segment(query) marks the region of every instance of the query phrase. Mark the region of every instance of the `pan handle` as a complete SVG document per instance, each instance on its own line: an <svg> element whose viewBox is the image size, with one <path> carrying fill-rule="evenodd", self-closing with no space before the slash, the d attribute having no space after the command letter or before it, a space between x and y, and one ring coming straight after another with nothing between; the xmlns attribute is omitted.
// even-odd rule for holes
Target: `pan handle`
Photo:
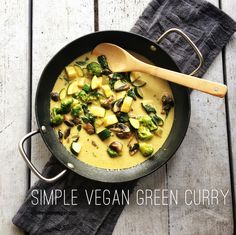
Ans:
<svg viewBox="0 0 236 235"><path fill-rule="evenodd" d="M160 43L167 35L174 32L182 36L190 45L194 51L197 55L199 60L199 64L197 68L189 74L192 75L193 75L197 73L202 66L204 61L203 58L202 54L199 50L195 44L182 30L176 28L172 28L170 29L165 32L157 39L156 43Z"/></svg>
<svg viewBox="0 0 236 235"><path fill-rule="evenodd" d="M25 141L29 138L35 135L36 134L40 133L39 129L34 131L33 131L24 136L19 142L18 146L19 150L20 153L27 165L33 172L37 177L46 182L51 183L57 180L63 176L67 171L66 169L59 173L59 174L52 178L47 178L42 175L35 167L31 162L26 154L25 149L24 151L24 146L23 146Z"/></svg>

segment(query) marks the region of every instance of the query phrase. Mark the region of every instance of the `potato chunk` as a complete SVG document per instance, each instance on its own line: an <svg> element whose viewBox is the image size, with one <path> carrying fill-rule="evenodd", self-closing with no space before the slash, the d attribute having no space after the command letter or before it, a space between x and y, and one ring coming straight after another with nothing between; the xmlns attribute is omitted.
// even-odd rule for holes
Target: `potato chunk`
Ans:
<svg viewBox="0 0 236 235"><path fill-rule="evenodd" d="M128 113L130 110L132 104L133 98L129 96L126 96L124 99L123 103L121 107L121 112L123 112Z"/></svg>
<svg viewBox="0 0 236 235"><path fill-rule="evenodd" d="M109 115L105 117L104 120L104 125L105 127L108 126L112 125L118 122L118 120L116 116L114 115Z"/></svg>
<svg viewBox="0 0 236 235"><path fill-rule="evenodd" d="M67 75L69 80L72 80L78 77L76 70L74 67L75 66L67 66L65 67L66 73Z"/></svg>

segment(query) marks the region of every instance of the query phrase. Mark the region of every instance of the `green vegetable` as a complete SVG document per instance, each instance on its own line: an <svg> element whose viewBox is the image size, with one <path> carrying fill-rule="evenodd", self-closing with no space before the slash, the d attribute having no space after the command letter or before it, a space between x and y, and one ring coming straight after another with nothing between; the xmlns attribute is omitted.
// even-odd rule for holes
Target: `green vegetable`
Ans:
<svg viewBox="0 0 236 235"><path fill-rule="evenodd" d="M67 95L72 95L78 92L78 82L76 81L72 81L68 86L67 91Z"/></svg>
<svg viewBox="0 0 236 235"><path fill-rule="evenodd" d="M139 143L139 148L141 153L144 157L148 157L148 156L152 155L152 154L154 151L154 149L152 145L151 144L143 143Z"/></svg>
<svg viewBox="0 0 236 235"><path fill-rule="evenodd" d="M108 153L110 157L117 157L118 155L118 153L110 148L107 149L107 153Z"/></svg>
<svg viewBox="0 0 236 235"><path fill-rule="evenodd" d="M65 99L66 95L66 89L64 88L60 91L59 96L60 96L60 100L61 100Z"/></svg>
<svg viewBox="0 0 236 235"><path fill-rule="evenodd" d="M57 114L59 113L57 112L61 110L58 108L53 108L51 112L51 117L50 121L52 125L56 126L61 124L63 121L63 116L61 114Z"/></svg>
<svg viewBox="0 0 236 235"><path fill-rule="evenodd" d="M81 145L77 142L72 142L71 147L72 148L70 148L72 153L77 156L79 153L81 149Z"/></svg>
<svg viewBox="0 0 236 235"><path fill-rule="evenodd" d="M148 104L143 104L142 102L141 104L143 108L148 114L152 113L156 113L156 111L154 107Z"/></svg>
<svg viewBox="0 0 236 235"><path fill-rule="evenodd" d="M101 55L97 57L97 59L103 70L104 69L109 69L107 60L105 56L103 55Z"/></svg>
<svg viewBox="0 0 236 235"><path fill-rule="evenodd" d="M133 118L129 118L129 121L131 125L134 129L139 129L140 125L140 123L138 119Z"/></svg>
<svg viewBox="0 0 236 235"><path fill-rule="evenodd" d="M163 126L164 124L164 123L163 119L156 115L157 114L151 113L150 116L155 125L159 126Z"/></svg>
<svg viewBox="0 0 236 235"><path fill-rule="evenodd" d="M71 110L71 114L76 117L79 117L81 113L82 109L80 104L76 104L78 105L73 106Z"/></svg>
<svg viewBox="0 0 236 235"><path fill-rule="evenodd" d="M128 90L127 95L131 97L135 100L136 100L136 94L134 90L134 88L132 88Z"/></svg>
<svg viewBox="0 0 236 235"><path fill-rule="evenodd" d="M80 91L78 95L81 100L81 101L86 102L87 102L88 98L88 94L83 90L81 91Z"/></svg>
<svg viewBox="0 0 236 235"><path fill-rule="evenodd" d="M139 119L140 124L141 124L145 127L147 127L150 131L154 131L158 128L156 124L152 121L151 117L147 116L141 116Z"/></svg>
<svg viewBox="0 0 236 235"><path fill-rule="evenodd" d="M91 89L91 87L87 84L85 84L82 89L83 90L87 93L89 93L89 92Z"/></svg>
<svg viewBox="0 0 236 235"><path fill-rule="evenodd" d="M142 140L148 140L152 138L153 136L153 135L148 128L144 126L140 126L138 130L138 137Z"/></svg>
<svg viewBox="0 0 236 235"><path fill-rule="evenodd" d="M142 100L143 98L144 97L142 88L138 87L136 87L135 86L134 91L137 97L141 98Z"/></svg>
<svg viewBox="0 0 236 235"><path fill-rule="evenodd" d="M83 122L85 123L89 123L94 124L95 118L91 113L86 113L86 115L82 117Z"/></svg>
<svg viewBox="0 0 236 235"><path fill-rule="evenodd" d="M104 140L110 137L111 136L111 132L106 128L105 129L98 133L99 138L102 140Z"/></svg>
<svg viewBox="0 0 236 235"><path fill-rule="evenodd" d="M80 123L77 127L77 130L80 131L82 127L82 125Z"/></svg>
<svg viewBox="0 0 236 235"><path fill-rule="evenodd" d="M87 64L87 61L76 61L75 64L79 66L83 66Z"/></svg>
<svg viewBox="0 0 236 235"><path fill-rule="evenodd" d="M116 113L118 114L116 115L119 122L124 123L129 121L129 115L128 114L123 112L118 112L120 113Z"/></svg>
<svg viewBox="0 0 236 235"><path fill-rule="evenodd" d="M65 98L67 99L63 99L61 102L61 107L59 113L62 114L66 114L70 112L73 101L73 99L71 98Z"/></svg>
<svg viewBox="0 0 236 235"><path fill-rule="evenodd" d="M92 62L88 64L87 67L89 73L93 75L100 76L102 72L102 68L100 64L96 62Z"/></svg>

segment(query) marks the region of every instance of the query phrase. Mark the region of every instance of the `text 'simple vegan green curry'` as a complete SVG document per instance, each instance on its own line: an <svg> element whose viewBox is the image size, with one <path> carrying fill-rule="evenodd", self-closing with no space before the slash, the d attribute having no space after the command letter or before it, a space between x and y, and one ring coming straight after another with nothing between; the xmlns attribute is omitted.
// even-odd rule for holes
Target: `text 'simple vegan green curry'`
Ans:
<svg viewBox="0 0 236 235"><path fill-rule="evenodd" d="M75 60L71 63L62 71L57 80L51 93L50 111L51 113L51 124L54 128L59 140L72 155L85 163L97 167L108 169L122 169L132 167L145 161L161 147L169 135L174 119L174 102L172 92L167 82L156 77L150 75L137 72L123 73L112 73L109 68L106 57L102 55L97 57L92 56L91 53L86 53Z"/></svg>

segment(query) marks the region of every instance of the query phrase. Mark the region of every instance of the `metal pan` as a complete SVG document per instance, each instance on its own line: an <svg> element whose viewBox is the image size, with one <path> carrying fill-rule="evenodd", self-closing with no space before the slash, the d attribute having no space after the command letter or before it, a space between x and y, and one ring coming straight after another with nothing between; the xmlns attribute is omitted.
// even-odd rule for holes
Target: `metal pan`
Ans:
<svg viewBox="0 0 236 235"><path fill-rule="evenodd" d="M141 55L152 61L155 65L172 70L179 71L179 69L167 53L160 48L158 44L166 35L173 32L181 34L191 45L199 57L200 63L195 72L201 67L202 61L202 57L200 52L187 36L181 31L177 29L170 29L160 37L156 44L144 37L132 33L120 31L103 31L90 34L77 39L64 47L52 58L43 71L37 88L35 104L35 114L39 128L38 130L30 132L20 140L19 145L20 152L30 169L41 179L47 182L54 182L64 175L69 169L84 177L98 181L114 183L129 181L140 178L147 175L156 170L168 161L174 154L182 142L186 133L189 124L190 114L190 104L189 89L178 85L170 83L171 88L175 99L175 116L173 125L170 134L161 149L156 152L153 156L144 162L134 167L120 170L108 170L91 166L86 164L75 158L60 144L54 131L50 124L50 93L58 76L64 67L80 55L92 50L98 44L104 42L108 42L116 44L128 50L132 51ZM25 140L38 133L40 133L46 145L53 155L65 166L65 170L52 178L45 178L34 166L28 158L24 150L23 145Z"/></svg>

